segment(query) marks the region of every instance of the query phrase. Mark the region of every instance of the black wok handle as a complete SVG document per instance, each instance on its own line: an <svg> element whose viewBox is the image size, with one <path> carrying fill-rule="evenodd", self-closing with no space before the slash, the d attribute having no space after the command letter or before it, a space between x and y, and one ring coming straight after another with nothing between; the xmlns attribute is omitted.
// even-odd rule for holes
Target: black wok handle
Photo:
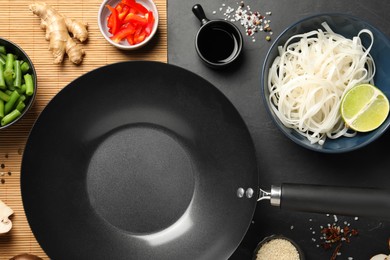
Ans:
<svg viewBox="0 0 390 260"><path fill-rule="evenodd" d="M362 188L314 185L300 184L294 184L288 183L282 185L280 189L280 207L283 209L323 213L329 213L345 215L362 216L372 216L381 218L390 219L390 190L386 189Z"/></svg>
<svg viewBox="0 0 390 260"><path fill-rule="evenodd" d="M204 11L201 5L199 4L195 4L192 8L192 10L194 14L199 20L200 22L201 20L201 25L203 25L210 21L206 16Z"/></svg>

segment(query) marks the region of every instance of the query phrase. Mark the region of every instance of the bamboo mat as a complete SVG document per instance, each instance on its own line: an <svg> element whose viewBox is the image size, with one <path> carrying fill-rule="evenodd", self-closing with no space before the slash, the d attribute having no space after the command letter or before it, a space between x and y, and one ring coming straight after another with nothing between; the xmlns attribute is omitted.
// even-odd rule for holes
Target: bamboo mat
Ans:
<svg viewBox="0 0 390 260"><path fill-rule="evenodd" d="M23 208L20 189L20 172L23 150L29 133L35 120L46 105L59 90L78 77L98 67L116 62L130 60L150 60L167 62L167 33L166 0L155 0L159 13L159 28L155 37L151 42L140 50L128 52L119 50L107 43L100 33L97 22L97 14L101 1L95 0L46 0L50 4L63 14L71 18L78 19L88 23L89 39L83 46L86 52L82 65L76 66L67 59L60 65L53 64L53 58L48 50L49 44L45 39L44 31L40 27L40 19L31 12L28 7L34 1L14 0L0 0L0 36L14 42L24 49L32 60L37 71L38 79L38 90L35 103L23 120L5 130L0 130L0 180L4 179L4 183L0 183L0 199L14 210L14 215L10 218L14 226L9 233L0 235L0 259L7 259L22 253L35 254L45 259L49 259L35 239L28 224Z"/></svg>

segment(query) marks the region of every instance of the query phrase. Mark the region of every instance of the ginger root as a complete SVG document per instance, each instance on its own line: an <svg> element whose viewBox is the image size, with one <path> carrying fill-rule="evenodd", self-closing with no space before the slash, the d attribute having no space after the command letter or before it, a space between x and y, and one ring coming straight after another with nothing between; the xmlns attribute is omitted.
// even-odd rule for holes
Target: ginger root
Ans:
<svg viewBox="0 0 390 260"><path fill-rule="evenodd" d="M68 55L70 61L75 64L79 64L82 62L85 52L78 43L77 41L82 42L87 41L88 35L87 24L67 17L61 14L51 6L49 4L42 2L37 2L29 5L29 8L34 14L41 18L41 27L46 30L46 40L50 41L49 46L49 50L51 50L54 58L54 63L57 64L62 63L65 53Z"/></svg>

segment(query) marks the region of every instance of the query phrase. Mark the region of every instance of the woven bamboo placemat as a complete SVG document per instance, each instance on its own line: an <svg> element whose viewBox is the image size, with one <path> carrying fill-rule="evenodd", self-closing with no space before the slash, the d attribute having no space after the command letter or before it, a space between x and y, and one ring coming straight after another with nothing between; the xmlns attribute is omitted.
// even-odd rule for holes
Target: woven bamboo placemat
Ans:
<svg viewBox="0 0 390 260"><path fill-rule="evenodd" d="M14 226L9 233L0 235L0 259L7 259L22 253L32 253L45 259L49 259L34 237L28 224L23 208L20 187L20 172L22 155L29 132L38 116L45 106L59 90L78 77L98 67L121 61L132 60L150 60L167 62L167 33L166 0L155 0L159 13L159 28L155 37L148 45L136 51L127 52L119 50L107 43L100 33L97 22L97 15L101 0L47 0L46 2L68 17L81 20L88 23L89 39L83 46L87 53L81 65L77 66L73 64L66 58L61 66L53 64L53 59L49 50L49 42L45 40L45 33L40 27L40 19L31 12L27 6L35 1L13 0L0 0L0 36L14 42L24 49L32 60L37 71L38 79L38 90L35 103L24 119L7 129L0 132L0 199L14 210L14 215L10 218Z"/></svg>

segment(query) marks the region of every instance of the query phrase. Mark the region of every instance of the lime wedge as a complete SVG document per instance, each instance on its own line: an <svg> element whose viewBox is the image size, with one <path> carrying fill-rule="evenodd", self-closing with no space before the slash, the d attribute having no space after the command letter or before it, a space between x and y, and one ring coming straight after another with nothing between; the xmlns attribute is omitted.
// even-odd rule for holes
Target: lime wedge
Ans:
<svg viewBox="0 0 390 260"><path fill-rule="evenodd" d="M352 129L359 132L366 132L374 130L380 126L386 119L389 113L389 101L383 92L376 87L370 84L361 84L353 87L345 93L341 103L341 115L347 126Z"/></svg>

